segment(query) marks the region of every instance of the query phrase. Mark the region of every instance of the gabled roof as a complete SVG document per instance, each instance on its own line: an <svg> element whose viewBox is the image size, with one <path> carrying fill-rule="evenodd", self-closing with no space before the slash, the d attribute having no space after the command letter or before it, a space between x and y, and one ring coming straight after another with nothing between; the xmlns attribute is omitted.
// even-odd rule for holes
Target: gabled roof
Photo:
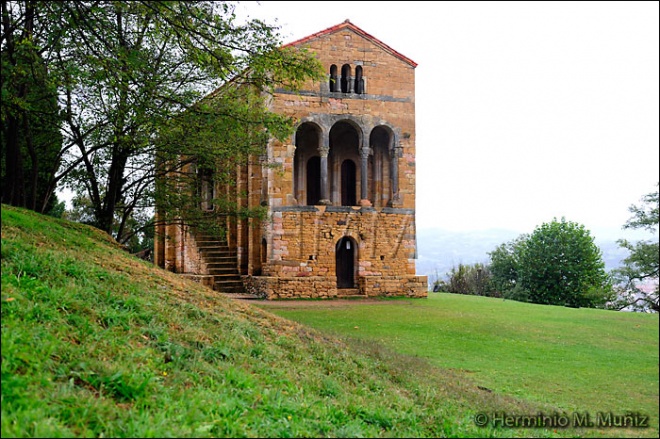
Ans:
<svg viewBox="0 0 660 439"><path fill-rule="evenodd" d="M395 50L378 39L371 35L352 23L348 19L341 23L303 38L287 44L283 47L293 46L297 46L318 38L331 34L344 29L348 29L370 41L392 55L415 68L418 64Z"/></svg>

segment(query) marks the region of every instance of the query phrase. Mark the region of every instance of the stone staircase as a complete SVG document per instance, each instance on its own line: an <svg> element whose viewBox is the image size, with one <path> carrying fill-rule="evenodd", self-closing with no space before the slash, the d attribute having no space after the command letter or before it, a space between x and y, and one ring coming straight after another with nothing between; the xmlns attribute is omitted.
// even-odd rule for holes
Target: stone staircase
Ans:
<svg viewBox="0 0 660 439"><path fill-rule="evenodd" d="M222 241L217 238L206 235L197 235L196 240L197 246L202 260L205 264L207 268L207 274L214 276L213 285L213 289L224 293L241 294L245 292L243 283L237 267L237 258L236 253L231 251L226 242Z"/></svg>

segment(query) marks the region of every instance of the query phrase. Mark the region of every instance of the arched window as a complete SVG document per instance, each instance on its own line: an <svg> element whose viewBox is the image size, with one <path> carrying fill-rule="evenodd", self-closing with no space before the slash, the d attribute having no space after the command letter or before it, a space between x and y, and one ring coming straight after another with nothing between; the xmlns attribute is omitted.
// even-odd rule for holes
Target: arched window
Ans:
<svg viewBox="0 0 660 439"><path fill-rule="evenodd" d="M393 184L392 180L394 177L392 174L392 154L393 134L389 127L379 126L374 128L370 134L370 146L372 153L370 157L370 183L369 187L370 191L370 196L374 207L382 207L387 205L392 197Z"/></svg>
<svg viewBox="0 0 660 439"><path fill-rule="evenodd" d="M318 126L312 123L303 123L297 128L295 139L295 150L293 163L294 167L293 171L294 195L298 205L316 205L320 201L321 193L321 161L319 154L320 131Z"/></svg>
<svg viewBox="0 0 660 439"><path fill-rule="evenodd" d="M340 88L339 80L337 72L338 70L337 66L333 64L330 68L329 89L330 92L338 92Z"/></svg>
<svg viewBox="0 0 660 439"><path fill-rule="evenodd" d="M202 210L213 210L214 189L213 176L213 170L206 168L198 168L197 172L198 180L198 191L200 202L200 206Z"/></svg>
<svg viewBox="0 0 660 439"><path fill-rule="evenodd" d="M351 67L347 64L343 64L341 72L341 93L351 93Z"/></svg>
<svg viewBox="0 0 660 439"><path fill-rule="evenodd" d="M354 89L356 94L363 94L364 92L364 85L363 70L362 66L358 66L356 67L355 78L355 82Z"/></svg>
<svg viewBox="0 0 660 439"><path fill-rule="evenodd" d="M329 166L328 174L330 185L330 199L334 205L349 206L356 206L361 187L361 175L359 147L360 143L360 133L355 125L345 120L336 122L329 131L329 139L330 153L328 158Z"/></svg>
<svg viewBox="0 0 660 439"><path fill-rule="evenodd" d="M313 156L307 162L306 170L307 178L307 205L318 205L321 197L321 162L319 156Z"/></svg>
<svg viewBox="0 0 660 439"><path fill-rule="evenodd" d="M357 204L356 199L356 165L352 160L348 159L342 162L341 169L341 202L342 206L353 206Z"/></svg>

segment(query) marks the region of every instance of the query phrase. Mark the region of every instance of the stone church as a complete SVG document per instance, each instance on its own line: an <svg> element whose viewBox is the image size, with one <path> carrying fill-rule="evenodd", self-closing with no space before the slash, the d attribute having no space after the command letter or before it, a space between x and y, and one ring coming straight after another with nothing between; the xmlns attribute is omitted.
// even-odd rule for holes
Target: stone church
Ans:
<svg viewBox="0 0 660 439"><path fill-rule="evenodd" d="M222 240L196 235L186 225L157 226L154 252L156 265L192 277L221 291L245 291L268 299L391 296L422 297L427 296L427 277L416 275L415 176L415 73L416 63L347 20L342 23L289 44L294 47L306 47L313 51L326 69L327 75L325 82L310 82L298 94L278 88L270 104L273 111L284 113L298 121L295 133L286 142L271 141L267 147L268 166L251 163L239 167L237 193L248 194L239 202L248 207L265 206L268 219L227 220L226 238ZM207 191L219 190L209 181Z"/></svg>

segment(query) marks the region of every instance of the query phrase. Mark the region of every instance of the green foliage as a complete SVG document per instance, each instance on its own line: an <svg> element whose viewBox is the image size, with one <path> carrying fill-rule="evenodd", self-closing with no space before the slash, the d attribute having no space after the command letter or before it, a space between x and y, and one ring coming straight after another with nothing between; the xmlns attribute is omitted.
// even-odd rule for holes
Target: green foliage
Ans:
<svg viewBox="0 0 660 439"><path fill-rule="evenodd" d="M293 133L293 119L267 111L263 97L258 90L250 86L235 87L229 86L216 92L168 122L159 132L156 160L159 164L154 199L159 208L158 221L168 223L181 220L202 230L220 222L214 219L228 216L243 219L252 218L265 219L265 210L261 207L249 209L239 202L239 198L246 199L248 195L235 189L237 164L245 168L252 163L268 167L266 156L266 146L271 136L282 140ZM202 190L203 178L216 189L229 187L231 191L215 191L208 203L213 205L213 210L202 209L205 196Z"/></svg>
<svg viewBox="0 0 660 439"><path fill-rule="evenodd" d="M55 180L66 183L79 197L90 200L89 223L113 235L121 242L129 240L136 230L126 230L153 214L156 196L169 197L168 204L187 203L187 211L199 206L179 197L182 188L155 188L155 180L162 175L177 175L185 165L176 154L185 154L207 164L223 164L215 178L230 185L235 184L236 176L227 170L245 162L250 154L262 152L268 136L282 137L291 131L291 120L272 114L264 103L270 93L282 86L296 91L306 80L321 78L322 69L314 55L303 50L280 49L281 40L276 27L257 20L239 21L233 2L142 1L136 2L92 1L65 1L61 2L9 2L10 5L26 5L2 10L11 24L22 23L29 16L34 24L30 44L43 55L45 67L54 86L48 89L58 98L63 120L64 147L56 151L63 160ZM3 51L3 118L12 111L6 111L5 100L5 57ZM229 214L240 209L230 206L222 213Z"/></svg>
<svg viewBox="0 0 660 439"><path fill-rule="evenodd" d="M48 68L47 60L43 58L39 37L35 35L35 14L36 2L4 2L3 7L2 46L1 51L2 100L0 105L2 125L2 134L0 138L2 201L6 203L31 209L43 213L51 211L55 206L55 175L60 164L60 153L62 149L61 119L57 102L56 79Z"/></svg>
<svg viewBox="0 0 660 439"><path fill-rule="evenodd" d="M436 281L433 290L436 292L442 291L457 294L461 294L485 296L493 296L497 294L492 288L492 280L489 266L479 263L472 265L459 264L457 267L453 267L448 274L448 279L446 282L442 281Z"/></svg>
<svg viewBox="0 0 660 439"><path fill-rule="evenodd" d="M612 297L612 287L604 266L600 249L594 243L593 238L583 225L568 221L563 218L542 225L535 230L520 248L520 259L518 277L521 287L529 293L529 300L535 303L561 305L573 307L603 307Z"/></svg>
<svg viewBox="0 0 660 439"><path fill-rule="evenodd" d="M660 312L658 284L660 260L660 248L657 234L660 222L659 217L659 197L658 190L643 197L641 206L632 205L629 210L633 215L623 227L627 229L645 229L655 236L653 240L644 240L634 243L622 239L618 241L620 246L630 251L630 255L623 261L624 265L614 271L623 284L619 289L619 299L612 306L618 309L629 307L638 310ZM650 285L652 289L643 289L642 284Z"/></svg>
<svg viewBox="0 0 660 439"><path fill-rule="evenodd" d="M604 307L615 297L611 278L605 271L601 251L595 244L588 230L581 225L562 219L540 225L531 235L524 234L512 241L501 245L489 253L491 260L489 266L492 276L492 288L508 299L544 304L562 305L573 307Z"/></svg>
<svg viewBox="0 0 660 439"><path fill-rule="evenodd" d="M518 275L520 260L520 249L522 244L529 236L524 234L514 240L500 245L496 249L489 253L490 259L489 267L491 275L491 283L493 290L505 297L516 300L526 299L526 294L524 294L518 282Z"/></svg>

